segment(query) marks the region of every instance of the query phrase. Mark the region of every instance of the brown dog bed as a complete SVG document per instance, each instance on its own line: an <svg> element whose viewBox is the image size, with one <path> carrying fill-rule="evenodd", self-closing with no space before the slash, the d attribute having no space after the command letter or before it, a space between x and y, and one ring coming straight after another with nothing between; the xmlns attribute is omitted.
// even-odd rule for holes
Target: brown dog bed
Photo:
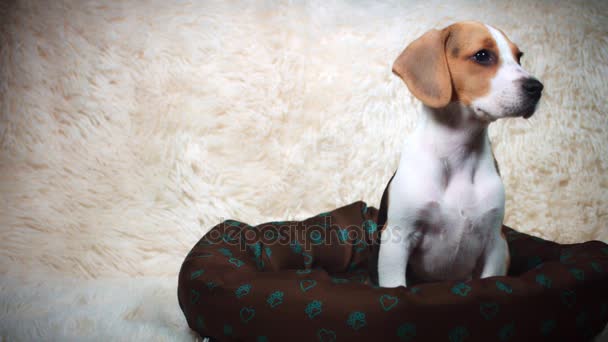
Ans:
<svg viewBox="0 0 608 342"><path fill-rule="evenodd" d="M302 221L265 223L254 227L231 219L214 227L193 248L184 261L179 276L178 299L190 327L202 336L218 340L281 341L345 341L364 340L437 341L577 341L588 340L601 332L608 320L608 245L598 241L567 245L562 245L517 232L507 227L502 227L509 243L511 262L508 276L457 282L426 283L406 288L380 289L369 281L368 263L377 235L377 210L360 201Z"/></svg>

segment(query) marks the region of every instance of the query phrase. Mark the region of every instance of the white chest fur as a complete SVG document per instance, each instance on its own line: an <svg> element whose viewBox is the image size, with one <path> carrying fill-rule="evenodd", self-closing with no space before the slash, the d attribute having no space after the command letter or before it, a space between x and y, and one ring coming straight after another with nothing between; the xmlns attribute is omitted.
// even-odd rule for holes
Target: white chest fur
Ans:
<svg viewBox="0 0 608 342"><path fill-rule="evenodd" d="M389 188L389 201L386 226L383 232L379 258L379 273L383 272L383 268L392 268L400 275L403 262L393 262L403 258L407 259L408 277L417 281L464 280L481 276L486 255L499 235L504 213L504 188L496 169L490 148L486 127L472 127L469 132L458 127L445 127L445 123L440 125L426 117L419 124L416 130L405 142L399 166ZM385 271L384 284L381 276L381 286L391 287L405 284L397 276L391 281Z"/></svg>

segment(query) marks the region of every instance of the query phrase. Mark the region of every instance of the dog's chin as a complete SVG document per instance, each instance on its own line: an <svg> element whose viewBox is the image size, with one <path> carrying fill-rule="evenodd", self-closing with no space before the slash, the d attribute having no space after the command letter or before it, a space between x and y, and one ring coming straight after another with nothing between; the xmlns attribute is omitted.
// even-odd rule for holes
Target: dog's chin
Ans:
<svg viewBox="0 0 608 342"><path fill-rule="evenodd" d="M532 104L520 111L521 114L515 116L520 116L524 118L525 119L529 119L535 113L537 105L537 103Z"/></svg>

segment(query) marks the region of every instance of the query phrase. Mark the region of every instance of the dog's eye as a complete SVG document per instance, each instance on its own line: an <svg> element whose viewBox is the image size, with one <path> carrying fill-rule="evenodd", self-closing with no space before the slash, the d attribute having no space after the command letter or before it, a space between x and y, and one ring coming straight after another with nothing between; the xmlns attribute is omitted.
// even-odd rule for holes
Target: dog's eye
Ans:
<svg viewBox="0 0 608 342"><path fill-rule="evenodd" d="M489 65L495 63L495 59L493 55L490 51L484 49L479 51L476 54L471 57L472 59L473 60L479 64L485 65Z"/></svg>

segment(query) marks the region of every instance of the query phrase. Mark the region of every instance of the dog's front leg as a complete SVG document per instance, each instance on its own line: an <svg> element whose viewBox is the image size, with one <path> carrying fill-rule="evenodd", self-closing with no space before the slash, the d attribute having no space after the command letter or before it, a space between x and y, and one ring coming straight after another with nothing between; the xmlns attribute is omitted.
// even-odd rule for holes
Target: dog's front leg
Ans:
<svg viewBox="0 0 608 342"><path fill-rule="evenodd" d="M507 274L509 261L509 249L506 241L498 229L486 246L483 255L483 264L481 272L481 278L485 278L495 276L503 276Z"/></svg>
<svg viewBox="0 0 608 342"><path fill-rule="evenodd" d="M378 281L380 287L391 288L401 286L407 287L406 274L408 261L412 251L419 240L419 236L414 229L414 226L410 224L400 225L391 224L389 219L385 228L381 235L381 239L378 258Z"/></svg>

